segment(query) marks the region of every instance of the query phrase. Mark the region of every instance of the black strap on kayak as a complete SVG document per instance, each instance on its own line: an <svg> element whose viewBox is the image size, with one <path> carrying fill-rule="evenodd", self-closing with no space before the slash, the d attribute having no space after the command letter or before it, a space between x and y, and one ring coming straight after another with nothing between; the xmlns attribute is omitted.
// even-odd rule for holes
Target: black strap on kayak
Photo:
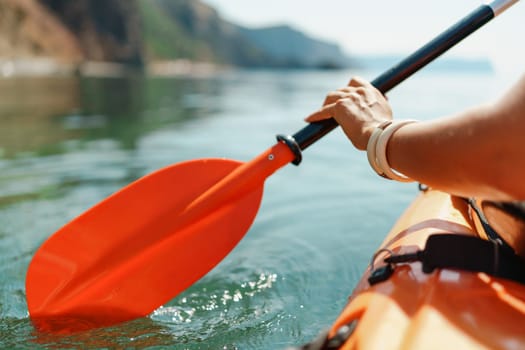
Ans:
<svg viewBox="0 0 525 350"><path fill-rule="evenodd" d="M488 241L473 236L453 234L434 234L428 238L424 249L409 254L393 255L388 256L383 260L389 265L414 261L418 261L422 262L424 273L432 273L437 268L446 268L463 270L475 272L483 272L489 275L519 282L525 284L525 262L520 256L516 255L512 249L495 241Z"/></svg>

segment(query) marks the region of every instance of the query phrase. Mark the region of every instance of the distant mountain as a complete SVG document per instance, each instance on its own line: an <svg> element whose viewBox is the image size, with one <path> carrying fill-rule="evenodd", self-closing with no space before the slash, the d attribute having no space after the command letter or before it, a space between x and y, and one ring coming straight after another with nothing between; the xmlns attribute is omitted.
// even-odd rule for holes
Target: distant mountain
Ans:
<svg viewBox="0 0 525 350"><path fill-rule="evenodd" d="M77 64L87 61L113 62L141 66L151 61L182 59L245 67L318 67L331 68L348 66L349 60L336 45L311 38L297 30L284 25L270 28L250 29L225 21L216 10L199 0L0 0L0 60L31 59L37 57L52 58L59 62Z"/></svg>
<svg viewBox="0 0 525 350"><path fill-rule="evenodd" d="M270 57L271 61L271 65L286 67L313 67L328 68L345 67L350 64L350 60L341 50L337 45L323 41L313 39L298 31L286 25L257 29L253 29L238 27L239 32L260 50Z"/></svg>
<svg viewBox="0 0 525 350"><path fill-rule="evenodd" d="M155 58L177 58L184 57L249 67L344 67L349 65L349 60L336 45L311 38L302 33L287 26L281 26L257 29L250 29L227 22L220 17L216 10L198 0L139 0L143 17L146 40L147 52Z"/></svg>

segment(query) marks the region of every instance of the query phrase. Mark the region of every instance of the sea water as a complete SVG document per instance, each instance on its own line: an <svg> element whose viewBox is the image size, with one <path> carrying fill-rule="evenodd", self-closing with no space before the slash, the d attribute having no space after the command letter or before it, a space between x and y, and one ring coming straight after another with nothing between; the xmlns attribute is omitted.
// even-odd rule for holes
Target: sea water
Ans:
<svg viewBox="0 0 525 350"><path fill-rule="evenodd" d="M41 243L64 224L128 183L163 166L195 158L222 157L248 161L275 143L275 134L293 134L305 125L303 118L319 107L328 91L344 86L352 75L374 78L377 72L363 70L345 71L231 71L205 77L38 78L0 79L0 348L36 349L41 348L279 349L309 341L334 321L377 247L396 219L417 193L417 185L390 182L375 175L367 163L365 154L355 150L338 128L305 151L301 166L288 165L267 179L261 207L253 225L239 245L214 269L185 292L147 317L120 325L64 336L40 333L34 329L28 317L24 283L26 271L32 256ZM417 75L393 90L389 96L397 118L433 119L444 116L495 97L507 81L494 72L428 71Z"/></svg>

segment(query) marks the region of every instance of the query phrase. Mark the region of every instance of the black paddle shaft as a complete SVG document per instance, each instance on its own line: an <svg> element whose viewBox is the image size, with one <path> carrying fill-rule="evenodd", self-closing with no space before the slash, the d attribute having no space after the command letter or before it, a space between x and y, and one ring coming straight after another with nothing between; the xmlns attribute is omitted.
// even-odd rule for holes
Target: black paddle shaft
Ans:
<svg viewBox="0 0 525 350"><path fill-rule="evenodd" d="M493 9L488 5L482 5L422 47L371 82L375 87L384 94L438 57L459 42L481 27L495 17ZM311 123L292 136L298 146L302 151L338 126L337 122L332 118L323 121Z"/></svg>

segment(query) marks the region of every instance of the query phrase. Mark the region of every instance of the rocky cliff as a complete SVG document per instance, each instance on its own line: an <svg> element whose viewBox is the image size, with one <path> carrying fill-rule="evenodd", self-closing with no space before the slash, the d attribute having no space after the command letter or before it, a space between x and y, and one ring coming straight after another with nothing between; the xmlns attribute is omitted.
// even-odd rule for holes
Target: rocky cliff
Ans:
<svg viewBox="0 0 525 350"><path fill-rule="evenodd" d="M85 59L97 61L112 61L120 63L141 64L143 60L143 52L142 31L139 12L135 1L125 0L106 0L102 1L84 0L40 0L40 3L47 7L76 38Z"/></svg>
<svg viewBox="0 0 525 350"><path fill-rule="evenodd" d="M68 30L63 26L59 19L50 12L45 6L34 0L0 0L0 57L7 59L38 57L53 57L63 62L79 62L83 57L82 50L76 37Z"/></svg>

